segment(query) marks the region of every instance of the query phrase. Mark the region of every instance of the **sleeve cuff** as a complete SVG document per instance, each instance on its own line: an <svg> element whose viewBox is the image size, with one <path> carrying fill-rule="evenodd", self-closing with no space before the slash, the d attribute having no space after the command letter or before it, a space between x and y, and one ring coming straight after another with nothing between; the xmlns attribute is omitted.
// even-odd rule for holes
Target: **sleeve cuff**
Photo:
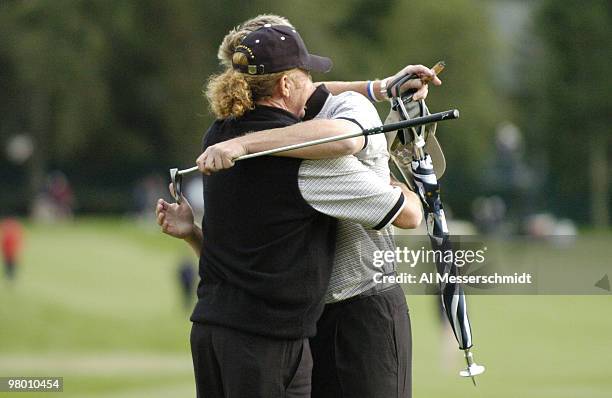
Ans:
<svg viewBox="0 0 612 398"><path fill-rule="evenodd" d="M405 202L405 198L403 193L400 193L399 198L395 204L392 208L379 223L372 229L379 230L383 229L393 222L397 217L402 210L404 206Z"/></svg>
<svg viewBox="0 0 612 398"><path fill-rule="evenodd" d="M354 123L362 130L364 130L363 126L356 120L352 118L344 117L340 116L342 117L338 117L335 119L341 119L349 121ZM364 137L364 144L362 148L362 150L366 148L368 144L368 137L366 134Z"/></svg>

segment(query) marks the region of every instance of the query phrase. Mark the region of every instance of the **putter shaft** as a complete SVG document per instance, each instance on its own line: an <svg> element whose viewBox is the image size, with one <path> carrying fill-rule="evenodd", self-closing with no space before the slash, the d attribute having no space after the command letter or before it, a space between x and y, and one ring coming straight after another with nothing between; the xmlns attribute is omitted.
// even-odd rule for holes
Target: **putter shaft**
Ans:
<svg viewBox="0 0 612 398"><path fill-rule="evenodd" d="M177 172L178 175L183 175L192 173L198 170L198 166L194 166L192 167L187 169L179 170Z"/></svg>

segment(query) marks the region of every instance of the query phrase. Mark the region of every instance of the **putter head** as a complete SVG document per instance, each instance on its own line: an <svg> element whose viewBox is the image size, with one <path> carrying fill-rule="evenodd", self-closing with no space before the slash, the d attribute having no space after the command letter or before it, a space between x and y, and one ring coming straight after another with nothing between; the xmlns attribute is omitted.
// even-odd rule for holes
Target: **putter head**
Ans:
<svg viewBox="0 0 612 398"><path fill-rule="evenodd" d="M481 374L485 373L485 366L479 365L474 362L473 355L469 349L465 349L465 356L467 364L467 368L465 370L461 370L458 374L462 377L471 377L475 386L476 384L474 377Z"/></svg>
<svg viewBox="0 0 612 398"><path fill-rule="evenodd" d="M179 168L173 168L171 169L170 170L170 176L172 184L174 188L174 191L173 196L176 202L176 203L180 204L181 202L182 192L181 188L182 182L182 176L179 172Z"/></svg>

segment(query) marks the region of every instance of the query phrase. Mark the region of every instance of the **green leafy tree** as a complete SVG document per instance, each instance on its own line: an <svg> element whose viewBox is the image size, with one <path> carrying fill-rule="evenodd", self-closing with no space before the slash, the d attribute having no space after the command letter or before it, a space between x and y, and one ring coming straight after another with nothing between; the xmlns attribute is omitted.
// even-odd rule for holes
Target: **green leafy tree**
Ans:
<svg viewBox="0 0 612 398"><path fill-rule="evenodd" d="M535 32L542 41L543 49L540 57L532 61L525 87L531 88L531 100L527 101L524 113L532 123L525 123L532 141L547 151L550 174L548 192L553 199L553 205L560 212L584 218L588 213L593 226L608 227L610 219L610 197L609 193L611 145L609 130L610 117L612 113L612 83L609 77L609 62L612 57L612 3L605 0L593 0L586 3L575 0L559 1L545 0L537 11L534 22Z"/></svg>
<svg viewBox="0 0 612 398"><path fill-rule="evenodd" d="M478 0L449 0L444 5L420 0L411 2L357 0L349 2L312 1L295 3L277 0L228 1L212 0L185 0L169 2L165 0L83 0L31 1L8 0L0 3L0 64L4 67L0 86L9 90L11 99L0 101L3 122L1 130L30 131L36 139L36 152L30 164L30 193L39 190L48 169L57 167L66 171L73 182L84 210L125 210L133 181L153 171L164 176L170 166L190 165L199 154L202 135L212 119L201 91L208 77L220 69L216 56L218 44L230 28L246 19L262 13L286 15L299 29L313 51L333 58L335 66L331 74L316 79L364 79L387 76L408 63L432 64L441 59L447 60L448 67L443 76L445 83L441 88L432 88L428 102L433 111L456 107L462 111L462 120L440 126L440 137L449 160L448 176L443 180L447 201L464 216L477 185L482 152L496 116L495 99L488 77L492 46L485 11ZM387 113L386 105L380 104L380 112Z"/></svg>
<svg viewBox="0 0 612 398"><path fill-rule="evenodd" d="M97 25L100 9L81 0L66 0L61 2L27 1L16 1L4 2L0 9L0 47L3 56L12 67L12 76L16 81L12 111L5 117L33 135L35 150L30 164L29 179L30 197L39 190L43 182L46 165L51 158L62 159L83 148L90 131L100 128L104 123L104 115L108 105L108 93L105 89L103 73L104 59L109 50L103 33Z"/></svg>

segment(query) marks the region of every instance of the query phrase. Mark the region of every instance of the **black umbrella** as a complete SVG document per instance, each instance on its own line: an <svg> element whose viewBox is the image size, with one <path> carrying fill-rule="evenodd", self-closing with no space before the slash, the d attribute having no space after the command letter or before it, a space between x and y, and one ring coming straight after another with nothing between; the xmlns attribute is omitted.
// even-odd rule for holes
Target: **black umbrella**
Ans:
<svg viewBox="0 0 612 398"><path fill-rule="evenodd" d="M391 169L397 179L407 183L419 196L423 204L428 235L433 250L443 253L454 250L448 229L440 196L440 188L436 171L442 173L445 167L443 155L435 137L435 126L423 126L399 129L390 147ZM461 376L470 377L476 386L474 376L484 373L485 367L475 364L471 350L472 344L472 335L463 285L452 282L440 282L440 293L444 309L460 348L465 354L467 368L459 372ZM392 104L391 114L401 121L424 116L429 112L423 100L413 102L413 90L401 94L401 87L407 80L419 78L415 75L406 75L389 84L387 92ZM459 276L459 269L452 259L456 256L436 256L436 267L439 275ZM438 74L444 67L444 63L439 63L433 68ZM428 147L437 152L432 157L428 152ZM411 117L408 107L418 114Z"/></svg>

